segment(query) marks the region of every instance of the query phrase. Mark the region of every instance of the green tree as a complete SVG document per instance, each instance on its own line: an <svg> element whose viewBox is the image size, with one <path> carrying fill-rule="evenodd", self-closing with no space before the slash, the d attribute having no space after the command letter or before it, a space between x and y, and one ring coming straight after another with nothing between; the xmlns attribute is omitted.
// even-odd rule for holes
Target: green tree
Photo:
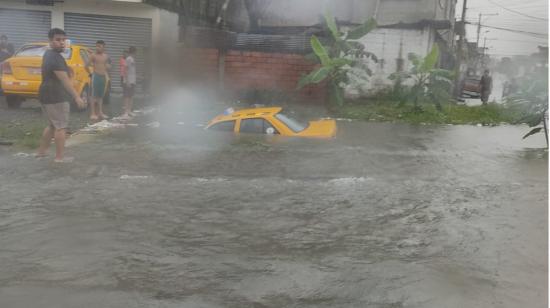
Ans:
<svg viewBox="0 0 550 308"><path fill-rule="evenodd" d="M335 19L330 13L325 13L325 19L326 25L331 35L330 45L324 46L316 36L312 36L310 41L315 57L320 62L320 67L306 75L302 76L298 84L298 89L310 84L317 84L326 80L329 88L330 101L339 105L343 105L344 99L344 92L343 87L348 81L348 70L352 67L363 67L370 76L370 72L361 59L368 58L372 59L376 61L374 54L365 51L365 46L356 40L362 38L376 27L376 21L372 19L357 27L346 32L342 32L337 25Z"/></svg>

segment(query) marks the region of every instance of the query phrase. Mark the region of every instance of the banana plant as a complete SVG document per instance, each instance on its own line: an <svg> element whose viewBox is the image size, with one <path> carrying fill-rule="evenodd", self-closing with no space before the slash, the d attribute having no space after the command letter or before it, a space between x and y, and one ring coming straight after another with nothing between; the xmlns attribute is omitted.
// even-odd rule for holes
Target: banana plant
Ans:
<svg viewBox="0 0 550 308"><path fill-rule="evenodd" d="M412 85L408 91L407 100L413 102L415 111L421 111L420 103L428 102L434 104L440 112L442 109L442 102L450 101L451 97L450 91L453 84L454 73L449 70L435 68L439 58L439 49L437 45L434 45L429 54L422 58L413 53L409 53L408 58L414 66L407 72L399 72L391 74L389 79L394 80L400 83L407 80L412 80Z"/></svg>
<svg viewBox="0 0 550 308"><path fill-rule="evenodd" d="M522 137L524 139L536 134L544 132L546 138L547 148L548 146L548 129L546 119L547 121L548 105L548 77L547 73L524 78L522 79L519 91L509 97L506 102L508 107L519 111L521 115L515 124L526 123L532 129Z"/></svg>
<svg viewBox="0 0 550 308"><path fill-rule="evenodd" d="M316 59L321 66L300 79L298 85L298 90L309 84L317 84L326 80L329 88L330 101L343 106L344 96L342 85L348 82L347 73L350 67L362 65L360 59L367 58L377 61L375 55L366 51L364 45L356 41L366 35L376 27L376 21L372 19L357 27L349 31L343 32L339 29L333 16L328 11L325 15L325 22L331 34L331 43L329 47L322 44L318 37L314 35L310 38L310 43ZM371 74L367 67L363 66L369 75Z"/></svg>

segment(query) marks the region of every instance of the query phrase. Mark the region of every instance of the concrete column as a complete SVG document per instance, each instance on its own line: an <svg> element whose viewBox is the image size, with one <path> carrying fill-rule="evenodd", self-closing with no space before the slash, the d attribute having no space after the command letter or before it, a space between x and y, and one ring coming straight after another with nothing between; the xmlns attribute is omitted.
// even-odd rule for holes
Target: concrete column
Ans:
<svg viewBox="0 0 550 308"><path fill-rule="evenodd" d="M64 29L64 12L63 3L56 3L52 9L51 22L51 27L53 28L57 28Z"/></svg>

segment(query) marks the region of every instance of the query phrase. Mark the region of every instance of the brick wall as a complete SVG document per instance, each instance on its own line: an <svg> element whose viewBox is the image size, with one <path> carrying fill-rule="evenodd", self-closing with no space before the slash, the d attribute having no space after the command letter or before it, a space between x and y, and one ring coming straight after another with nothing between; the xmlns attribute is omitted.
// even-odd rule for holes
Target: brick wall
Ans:
<svg viewBox="0 0 550 308"><path fill-rule="evenodd" d="M217 83L219 78L218 75L218 71L219 51L216 49L206 49L184 48L181 53L181 60L179 63L179 70L183 78L184 82L196 82Z"/></svg>
<svg viewBox="0 0 550 308"><path fill-rule="evenodd" d="M324 84L306 87L298 91L296 88L299 78L315 69L316 65L309 62L301 55L276 53L239 51L232 50L223 55L216 49L186 48L182 52L181 70L184 74L185 80L199 82L212 82L219 86L221 75L219 71L221 57L224 57L223 72L223 85L226 93L234 95L242 91L257 90L269 90L282 91L299 99L311 101L323 102L326 96L326 90Z"/></svg>

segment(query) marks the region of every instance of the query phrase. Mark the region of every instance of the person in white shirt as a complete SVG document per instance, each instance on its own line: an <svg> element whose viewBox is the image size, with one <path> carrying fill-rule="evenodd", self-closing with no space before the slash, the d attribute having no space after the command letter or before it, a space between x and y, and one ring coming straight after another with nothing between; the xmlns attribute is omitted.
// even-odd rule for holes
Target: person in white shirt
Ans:
<svg viewBox="0 0 550 308"><path fill-rule="evenodd" d="M133 103L133 98L135 90L136 84L136 64L135 59L136 49L134 46L130 46L128 52L128 56L125 60L126 68L126 73L123 77L123 88L124 104L124 108L122 117L129 117L133 115L132 111Z"/></svg>

